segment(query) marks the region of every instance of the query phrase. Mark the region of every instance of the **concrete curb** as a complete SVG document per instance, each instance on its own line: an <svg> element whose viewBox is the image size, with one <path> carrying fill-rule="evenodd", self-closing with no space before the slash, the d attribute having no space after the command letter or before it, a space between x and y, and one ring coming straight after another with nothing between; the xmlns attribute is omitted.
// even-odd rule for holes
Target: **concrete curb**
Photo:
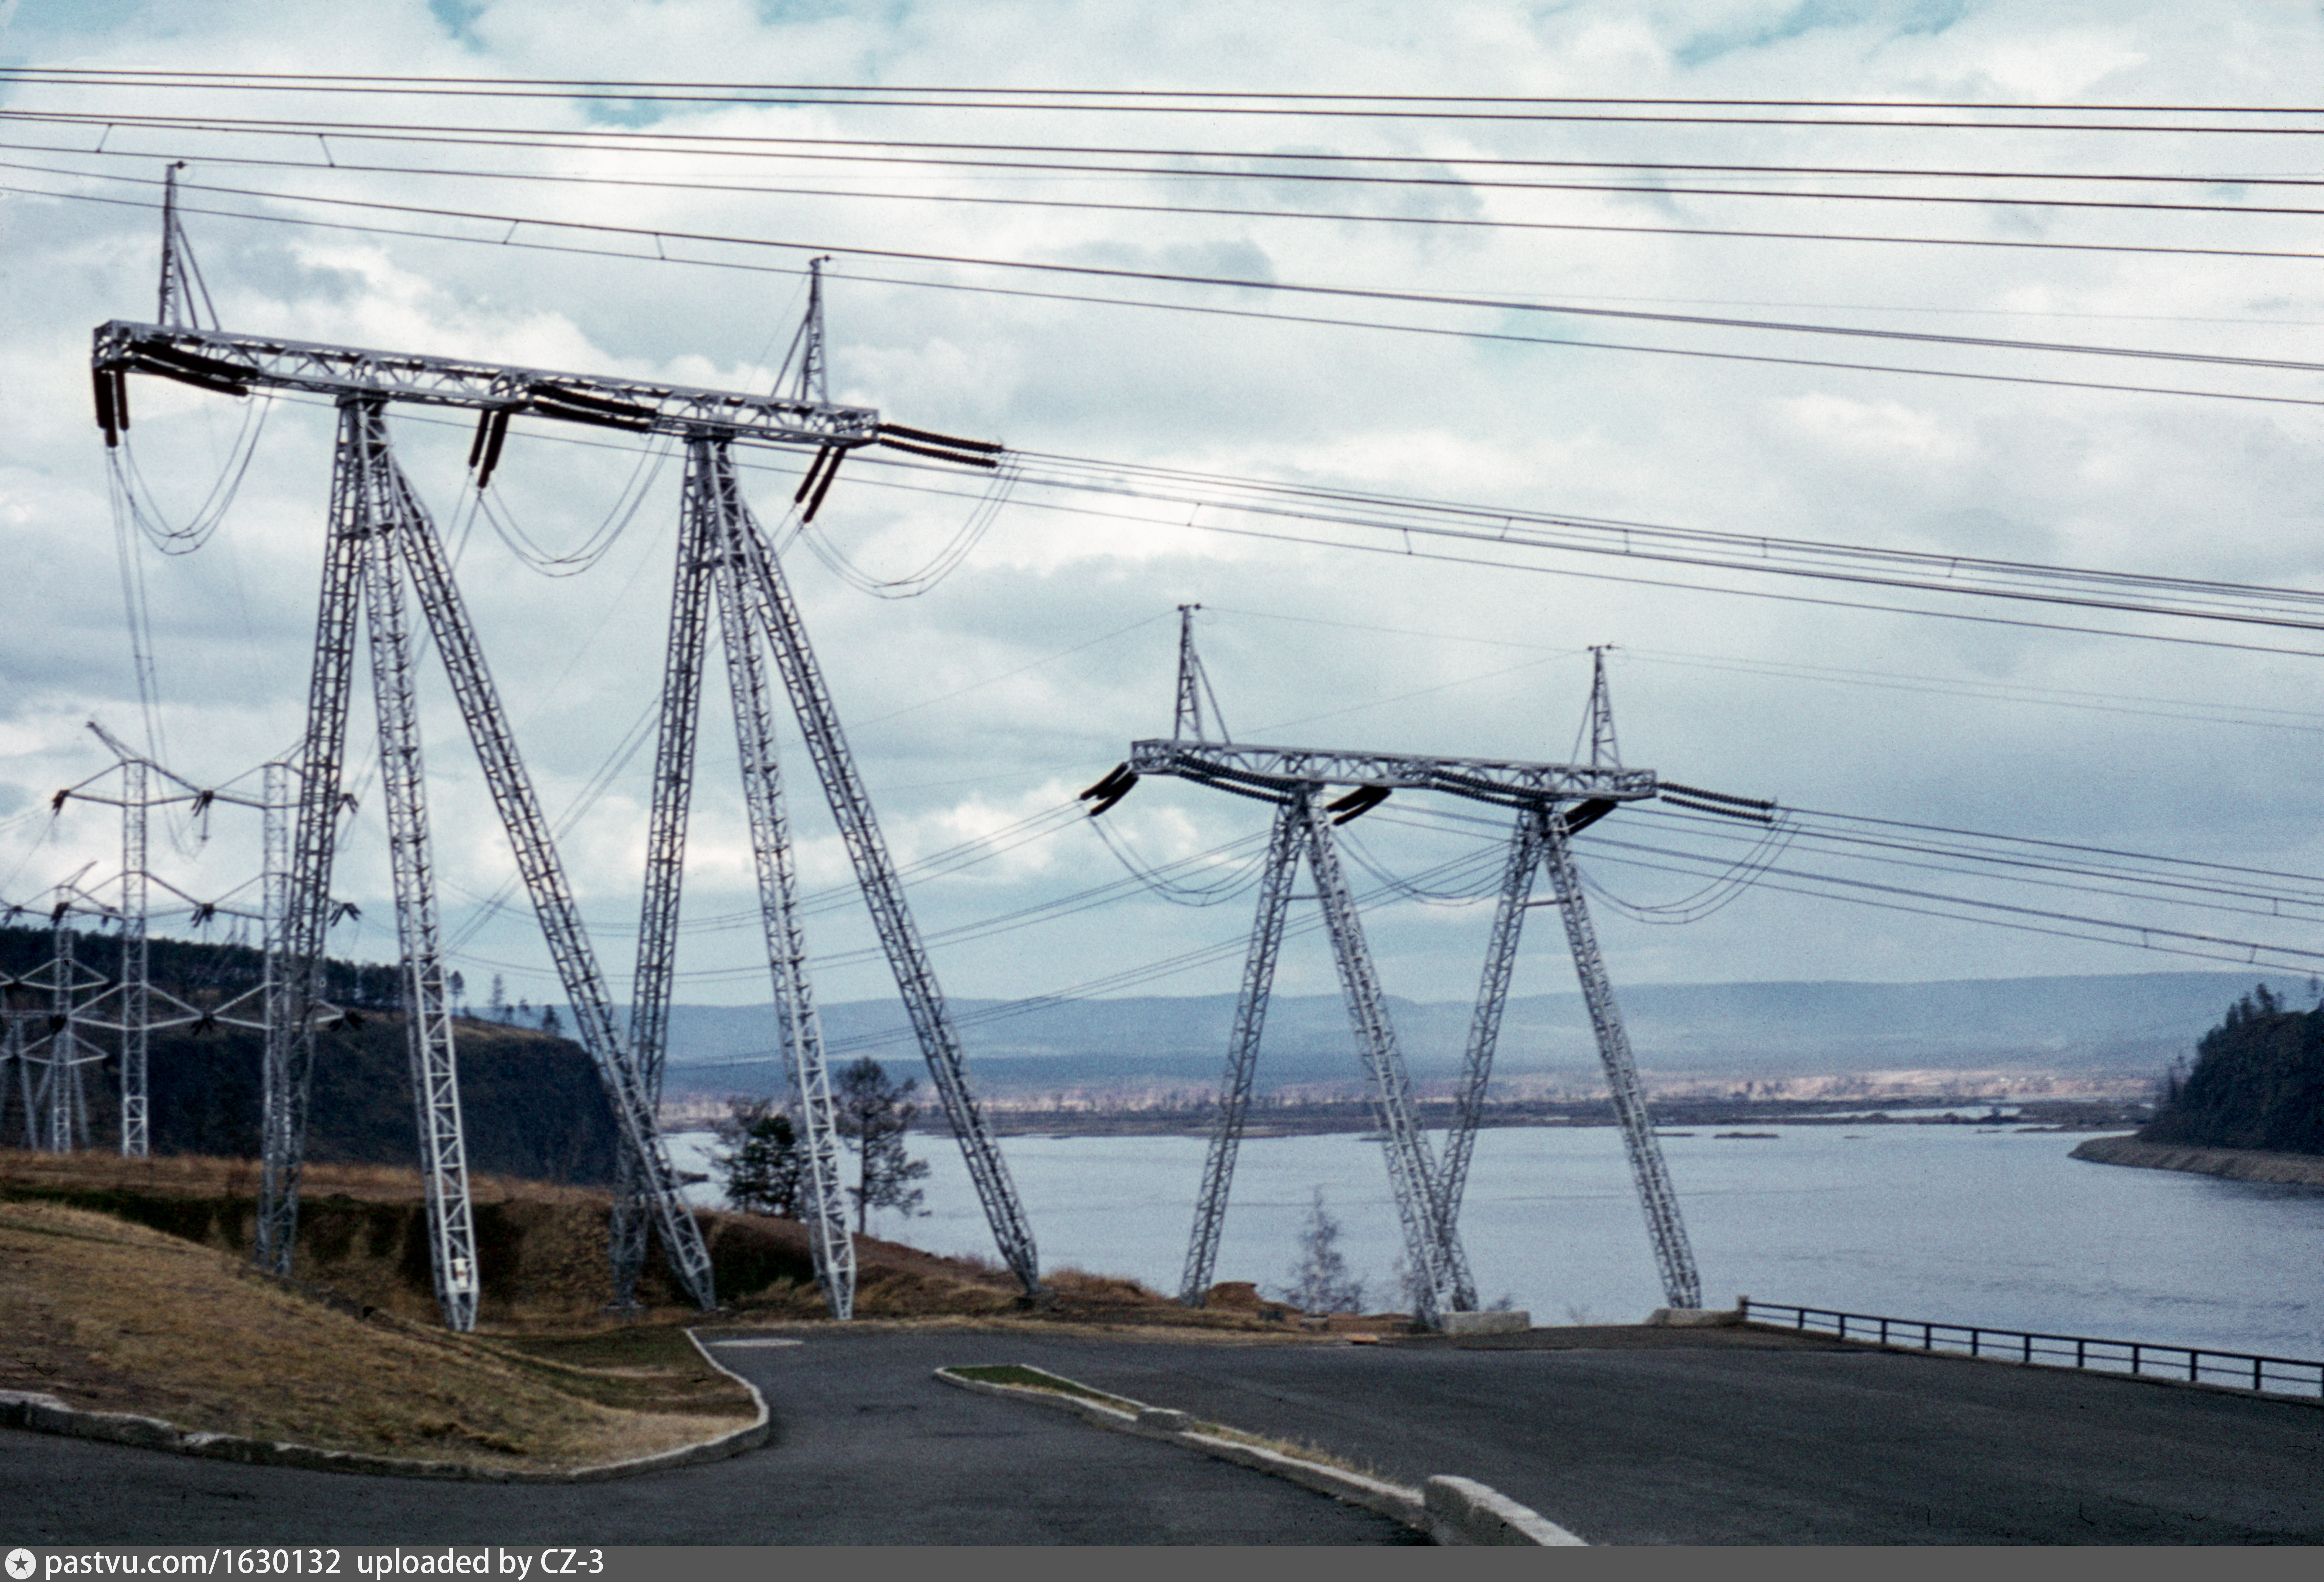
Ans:
<svg viewBox="0 0 2324 1582"><path fill-rule="evenodd" d="M371 1476L515 1484L567 1484L604 1481L730 1457L763 1445L771 1434L771 1411L758 1388L719 1363L689 1329L687 1336L711 1366L746 1388L755 1406L752 1423L704 1442L644 1457L570 1469L497 1468L379 1456L180 1428L161 1419L132 1414L79 1411L45 1393L0 1391L0 1426L234 1462Z"/></svg>
<svg viewBox="0 0 2324 1582"><path fill-rule="evenodd" d="M954 1387L1065 1410L1099 1427L1172 1443L1277 1476L1372 1511L1424 1531L1441 1545L1505 1545L1585 1546L1585 1540L1486 1485L1465 1478L1433 1476L1418 1490L1257 1446L1200 1432L1187 1413L1121 1400L1132 1411L1054 1391L976 1380L938 1367L934 1377Z"/></svg>

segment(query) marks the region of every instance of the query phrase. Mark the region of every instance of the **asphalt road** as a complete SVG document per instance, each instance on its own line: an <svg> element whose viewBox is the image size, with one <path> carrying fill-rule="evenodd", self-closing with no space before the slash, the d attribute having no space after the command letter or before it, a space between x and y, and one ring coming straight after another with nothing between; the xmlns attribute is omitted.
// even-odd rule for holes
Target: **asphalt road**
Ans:
<svg viewBox="0 0 2324 1582"><path fill-rule="evenodd" d="M721 1358L761 1384L778 1411L779 1442L739 1459L613 1484L544 1488L423 1483L238 1466L21 1433L0 1433L0 1543L135 1541L675 1543L1400 1543L1412 1536L1381 1517L1177 1448L1094 1429L1062 1412L949 1389L928 1376L941 1364L1028 1362L1145 1402L1335 1449L1405 1483L1447 1472L1483 1480L1596 1543L2234 1543L2324 1541L2324 1408L2055 1371L1705 1333L1698 1342L1665 1331L1582 1350L1475 1346L1234 1346L1014 1332L825 1330L796 1347L722 1347Z"/></svg>
<svg viewBox="0 0 2324 1582"><path fill-rule="evenodd" d="M1159 1443L1093 1429L1075 1418L936 1383L931 1369L982 1347L982 1337L928 1337L856 1332L782 1348L721 1347L721 1359L761 1385L774 1410L778 1439L769 1448L728 1460L613 1482L571 1485L500 1485L353 1476L230 1464L19 1431L0 1431L0 1545L212 1542L286 1544L1189 1544L1398 1545L1422 1540L1393 1521L1267 1476Z"/></svg>

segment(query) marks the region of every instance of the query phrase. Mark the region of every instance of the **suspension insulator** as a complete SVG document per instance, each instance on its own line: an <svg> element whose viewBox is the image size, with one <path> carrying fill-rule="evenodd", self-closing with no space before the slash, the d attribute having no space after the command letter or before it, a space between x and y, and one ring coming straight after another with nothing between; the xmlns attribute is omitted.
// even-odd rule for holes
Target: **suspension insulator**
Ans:
<svg viewBox="0 0 2324 1582"><path fill-rule="evenodd" d="M1128 763L1124 762L1080 793L1076 800L1085 800L1108 796L1116 789L1120 782L1132 775Z"/></svg>
<svg viewBox="0 0 2324 1582"><path fill-rule="evenodd" d="M115 368L112 373L114 390L114 408L119 430L125 433L132 426L125 369Z"/></svg>
<svg viewBox="0 0 2324 1582"><path fill-rule="evenodd" d="M807 502L801 518L802 524L812 523L819 511L831 487L844 455L844 450L834 448L832 457L814 493Z"/></svg>
<svg viewBox="0 0 2324 1582"><path fill-rule="evenodd" d="M824 470L836 452L836 448L826 445L818 449L796 491L793 503L795 506L802 504L815 488Z"/></svg>
<svg viewBox="0 0 2324 1582"><path fill-rule="evenodd" d="M907 439L943 447L951 450L998 455L1006 448L994 442L964 439L893 423L883 422L879 425L879 433L883 436L900 436Z"/></svg>
<svg viewBox="0 0 2324 1582"><path fill-rule="evenodd" d="M1128 773L1118 786L1092 805L1089 810L1089 816L1093 819L1102 814L1123 799L1137 783L1139 778L1136 773Z"/></svg>
<svg viewBox="0 0 2324 1582"><path fill-rule="evenodd" d="M466 468L472 472L476 469L484 453L493 424L493 410L488 408L481 411L466 462Z"/></svg>
<svg viewBox="0 0 2324 1582"><path fill-rule="evenodd" d="M107 448L116 447L119 439L119 430L115 403L114 376L112 371L105 369L93 370L93 380L97 422L104 431Z"/></svg>
<svg viewBox="0 0 2324 1582"><path fill-rule="evenodd" d="M1332 821L1334 826L1343 825L1370 810L1387 800L1391 793L1391 788L1379 785L1363 785L1326 804L1326 810L1335 814Z"/></svg>
<svg viewBox="0 0 2324 1582"><path fill-rule="evenodd" d="M1565 830L1568 836L1578 833L1615 810L1618 803L1610 799L1596 799L1582 803L1563 815Z"/></svg>
<svg viewBox="0 0 2324 1582"><path fill-rule="evenodd" d="M498 408L490 414L491 430L485 442L476 476L476 486L480 491L488 485L499 460L504 442L511 416L511 408Z"/></svg>

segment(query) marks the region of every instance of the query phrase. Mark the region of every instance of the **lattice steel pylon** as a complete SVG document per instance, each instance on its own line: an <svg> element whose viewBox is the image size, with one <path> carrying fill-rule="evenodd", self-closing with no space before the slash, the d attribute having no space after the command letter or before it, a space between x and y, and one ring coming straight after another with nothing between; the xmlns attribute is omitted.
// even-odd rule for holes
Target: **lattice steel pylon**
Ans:
<svg viewBox="0 0 2324 1582"><path fill-rule="evenodd" d="M700 1229L683 1205L656 1123L651 1076L615 1025L609 994L435 531L388 458L382 414L390 402L465 409L479 414L469 459L478 488L487 485L517 415L628 430L814 449L817 456L801 495L811 517L847 450L875 443L957 465L994 467L1002 448L882 422L877 412L824 401L818 273L797 394L733 392L204 329L180 322L104 324L96 330L92 359L97 421L112 447L130 422L126 375L141 372L236 398L259 389L321 394L367 418L344 421L299 777L299 804L280 866L280 923L270 930L264 1163L257 1244L263 1266L289 1269L318 1015L327 1014L318 978L344 778L345 725L363 560L361 539L337 530L358 509L350 433L370 445L400 495L394 553L409 570L577 1024L613 1105L627 1162L681 1286L706 1308L715 1301ZM1032 1294L1040 1291L1034 1244L1007 1172L970 1091L959 1042L771 547L744 513L748 570L740 592L788 691L933 1074L1004 1258ZM674 808L690 768L691 717L656 799ZM634 1217L616 1228L616 1276L639 1228ZM658 1063L667 989L659 1010L646 1008ZM666 820L655 850L674 850Z"/></svg>
<svg viewBox="0 0 2324 1582"><path fill-rule="evenodd" d="M1303 851L1314 871L1386 1150L1424 1319L1476 1307L1478 1294L1459 1239L1458 1218L1534 875L1549 872L1614 1100L1669 1306L1699 1306L1700 1279L1566 841L1570 836L1623 803L1656 795L1655 775L1619 765L1600 650L1591 711L1591 763L1563 764L1211 743L1185 736L1191 634L1182 624L1178 737L1133 742L1129 760L1084 793L1095 815L1112 806L1142 775L1168 774L1277 805L1275 829L1262 872L1260 897L1179 1297L1199 1306L1211 1285L1291 882ZM1364 813L1397 790L1434 791L1513 809L1517 816L1443 1161L1435 1164L1412 1114L1408 1080L1329 830ZM1351 789L1328 805L1319 799L1333 786Z"/></svg>
<svg viewBox="0 0 2324 1582"><path fill-rule="evenodd" d="M118 903L106 903L74 883L64 902L68 909L96 915L117 929L122 947L119 981L86 983L73 1007L77 1025L118 1035L120 1124L117 1145L124 1157L145 1157L151 1147L150 1048L152 1032L197 1024L226 1024L258 1030L265 1025L246 1009L255 993L202 1008L152 985L150 969L150 899L154 886L192 906L197 921L222 915L249 919L249 911L222 901L200 902L148 869L150 824L153 809L181 802L203 818L216 802L257 808L259 801L231 790L198 787L159 763L142 756L93 719L88 726L117 757L115 764L55 793L51 806L60 811L69 800L119 807L122 817L122 858ZM114 775L119 778L117 795L93 787Z"/></svg>

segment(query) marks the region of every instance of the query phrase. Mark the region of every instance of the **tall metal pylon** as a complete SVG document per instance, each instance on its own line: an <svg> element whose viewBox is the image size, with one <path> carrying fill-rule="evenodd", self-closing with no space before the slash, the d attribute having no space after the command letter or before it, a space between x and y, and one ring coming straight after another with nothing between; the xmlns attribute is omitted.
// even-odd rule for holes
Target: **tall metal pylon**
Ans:
<svg viewBox="0 0 2324 1582"><path fill-rule="evenodd" d="M814 449L817 457L800 495L811 518L847 451L876 443L954 465L988 469L1001 466L1001 446L886 423L875 410L827 403L820 266L811 272L808 319L795 344L798 394L739 393L198 328L174 306L161 323L112 322L97 327L92 356L97 423L113 448L129 424L127 375L148 374L231 397L286 389L337 401L343 416L304 739L298 766L298 807L281 851L279 924L270 930L264 1167L257 1242L263 1266L289 1269L318 1018L328 1014L319 980L331 863L343 799L346 716L364 552L358 485L367 466L394 481L394 554L410 573L586 1046L612 1099L634 1186L625 1198L645 1202L680 1284L706 1308L715 1301L701 1231L683 1205L656 1124L652 1076L616 1026L604 978L437 535L388 457L382 412L390 402L466 409L478 415L468 463L482 488L499 461L513 417ZM968 1088L959 1044L788 590L761 530L747 523L751 573L741 592L781 672L980 1195L1009 1266L1038 1294L1038 1260L1015 1192ZM617 1225L616 1271L635 1238L633 1221ZM670 851L682 818L655 836L657 852ZM674 780L656 789L666 810L683 800ZM646 1009L656 1062L666 1034Z"/></svg>
<svg viewBox="0 0 2324 1582"><path fill-rule="evenodd" d="M1291 884L1303 851L1314 874L1387 1151L1406 1240L1408 1264L1430 1290L1419 1297L1424 1309L1474 1309L1478 1294L1458 1236L1458 1219L1534 875L1547 870L1584 993L1669 1306L1699 1306L1700 1280L1567 843L1571 836L1626 802L1656 795L1655 775L1620 766L1600 649L1594 657L1590 764L1557 764L1209 743L1184 734L1190 713L1181 703L1179 737L1133 743L1129 760L1084 792L1095 815L1112 806L1144 774L1169 774L1277 805L1277 820L1261 877L1260 898L1180 1293L1182 1301L1199 1306L1210 1287ZM1517 814L1443 1163L1434 1163L1412 1115L1403 1061L1329 831L1406 788L1438 791L1513 809ZM1197 664L1189 661L1190 628L1181 620L1180 695ZM1332 803L1319 801L1331 786L1351 788Z"/></svg>
<svg viewBox="0 0 2324 1582"><path fill-rule="evenodd" d="M119 1041L120 1151L124 1157L146 1157L151 1148L150 1051L152 1032L203 1022L263 1028L244 1009L252 995L204 1009L153 986L150 968L151 893L156 884L182 901L193 901L181 889L157 879L148 865L152 812L166 803L188 802L198 814L217 802L257 806L248 795L198 786L134 750L93 719L88 726L117 757L115 764L55 794L52 804L60 810L70 800L119 807L122 817L122 863L117 905L91 900L82 904L118 928L121 945L120 979L108 985L100 979L80 984L73 1009L78 1025L116 1033ZM194 904L196 918L251 915L233 905L215 902ZM118 775L118 795L93 789L96 782Z"/></svg>

